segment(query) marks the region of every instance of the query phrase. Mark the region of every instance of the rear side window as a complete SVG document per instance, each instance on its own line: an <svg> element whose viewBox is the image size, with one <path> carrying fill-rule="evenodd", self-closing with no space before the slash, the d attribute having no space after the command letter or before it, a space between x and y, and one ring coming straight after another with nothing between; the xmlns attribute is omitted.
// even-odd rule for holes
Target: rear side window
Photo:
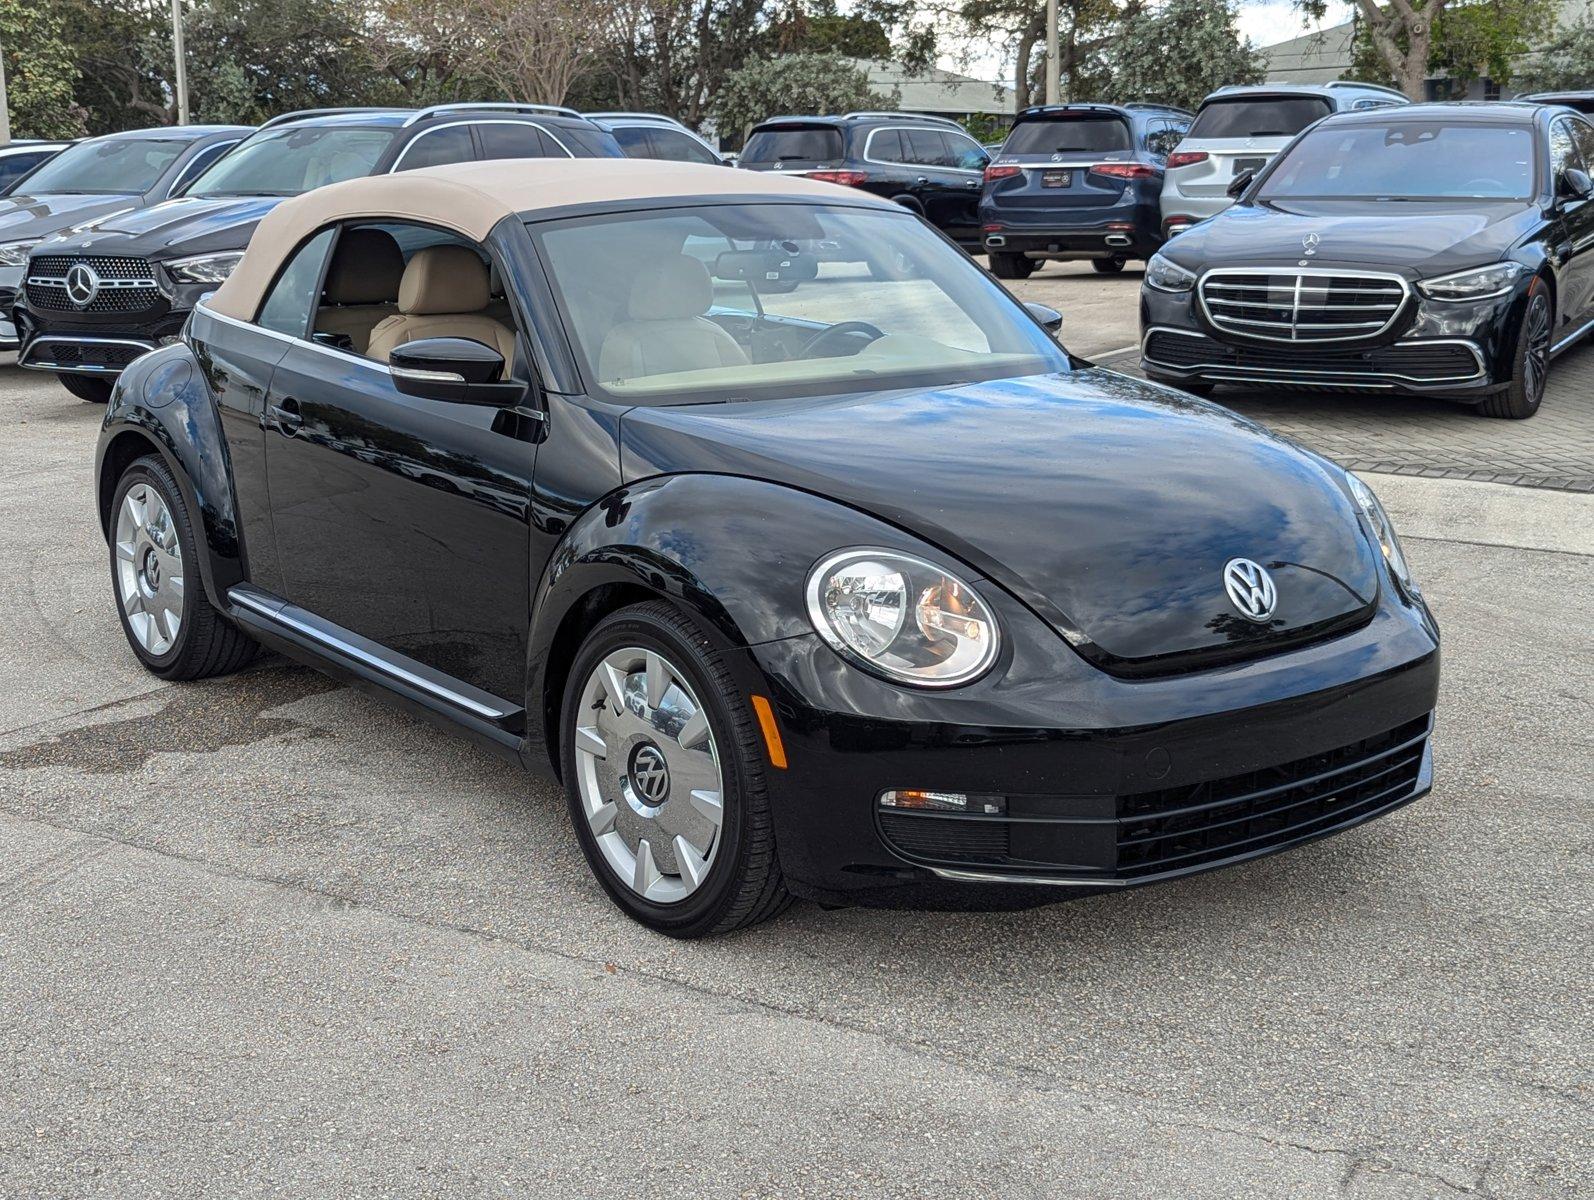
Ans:
<svg viewBox="0 0 1594 1200"><path fill-rule="evenodd" d="M677 130L661 128L651 130L650 137L655 157L662 160L712 164L716 164L720 161L702 144L690 136Z"/></svg>
<svg viewBox="0 0 1594 1200"><path fill-rule="evenodd" d="M739 161L756 163L805 162L823 162L841 159L844 154L843 139L839 130L829 127L786 127L754 131Z"/></svg>
<svg viewBox="0 0 1594 1200"><path fill-rule="evenodd" d="M1132 149L1131 132L1127 123L1119 117L1105 114L1078 114L1021 121L1013 129L1002 146L1003 155L1017 155L1115 151Z"/></svg>
<svg viewBox="0 0 1594 1200"><path fill-rule="evenodd" d="M471 161L476 157L469 127L465 124L426 131L417 136L402 153L395 170L402 171Z"/></svg>
<svg viewBox="0 0 1594 1200"><path fill-rule="evenodd" d="M329 227L315 235L300 248L280 274L261 307L257 322L262 328L296 338L305 338L316 301L322 268L335 231Z"/></svg>
<svg viewBox="0 0 1594 1200"><path fill-rule="evenodd" d="M565 150L534 125L511 123L484 123L476 126L482 149L482 157L489 160L552 157L569 157Z"/></svg>
<svg viewBox="0 0 1594 1200"><path fill-rule="evenodd" d="M1191 139L1206 138L1212 139L1281 136L1292 136L1330 112L1330 105L1322 97L1302 97L1258 97L1212 101L1200 108L1188 135Z"/></svg>

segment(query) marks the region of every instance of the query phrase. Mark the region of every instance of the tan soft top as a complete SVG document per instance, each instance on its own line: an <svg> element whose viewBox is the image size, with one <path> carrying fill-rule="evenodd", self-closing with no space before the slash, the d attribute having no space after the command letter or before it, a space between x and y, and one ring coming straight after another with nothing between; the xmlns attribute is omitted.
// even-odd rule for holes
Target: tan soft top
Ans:
<svg viewBox="0 0 1594 1200"><path fill-rule="evenodd" d="M852 189L799 177L706 165L644 160L588 158L584 159L517 159L453 165L355 179L319 188L281 203L260 222L240 263L206 304L209 308L239 320L252 320L284 257L313 232L331 222L370 218L410 219L451 229L479 243L504 216L578 204L727 196L809 197L818 202L842 200L890 205Z"/></svg>

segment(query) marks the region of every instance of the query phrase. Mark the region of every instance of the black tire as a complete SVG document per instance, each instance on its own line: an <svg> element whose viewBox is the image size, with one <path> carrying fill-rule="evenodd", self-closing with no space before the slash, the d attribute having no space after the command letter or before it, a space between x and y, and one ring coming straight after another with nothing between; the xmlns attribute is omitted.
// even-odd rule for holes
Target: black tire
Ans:
<svg viewBox="0 0 1594 1200"><path fill-rule="evenodd" d="M1018 254L991 252L988 256L991 273L1000 279L1020 280L1029 278L1036 269L1036 262L1024 255Z"/></svg>
<svg viewBox="0 0 1594 1200"><path fill-rule="evenodd" d="M1490 418L1525 419L1532 417L1541 405L1547 381L1550 348L1554 319L1548 288L1542 277L1535 277L1529 287L1523 318L1512 363L1512 375L1505 390L1485 397L1478 410Z"/></svg>
<svg viewBox="0 0 1594 1200"><path fill-rule="evenodd" d="M247 665L259 650L258 644L223 617L209 602L199 574L199 546L188 509L176 481L163 460L152 454L130 463L118 481L113 495L109 524L109 550L113 598L127 641L144 667L160 678L177 681L200 679L232 673ZM142 645L132 629L118 580L117 518L129 490L141 483L157 491L169 511L180 548L185 576L179 632L166 652L154 655Z"/></svg>
<svg viewBox="0 0 1594 1200"><path fill-rule="evenodd" d="M1116 256L1109 258L1100 258L1091 260L1093 269L1098 273L1105 274L1117 274L1123 271L1127 261L1124 256Z"/></svg>
<svg viewBox="0 0 1594 1200"><path fill-rule="evenodd" d="M682 939L723 934L774 917L793 902L781 874L765 778L765 748L755 717L712 642L692 619L667 602L655 601L620 610L601 621L587 637L573 663L562 704L561 745L562 772L573 826L592 872L613 901L632 918L655 931ZM659 652L682 668L706 713L719 755L723 813L719 844L703 882L685 898L669 905L649 901L622 881L603 856L584 811L579 785L576 747L577 711L586 681L608 654L630 646Z"/></svg>
<svg viewBox="0 0 1594 1200"><path fill-rule="evenodd" d="M60 373L58 378L62 385L73 395L83 401L100 404L108 404L114 385L114 381L106 378L72 373Z"/></svg>

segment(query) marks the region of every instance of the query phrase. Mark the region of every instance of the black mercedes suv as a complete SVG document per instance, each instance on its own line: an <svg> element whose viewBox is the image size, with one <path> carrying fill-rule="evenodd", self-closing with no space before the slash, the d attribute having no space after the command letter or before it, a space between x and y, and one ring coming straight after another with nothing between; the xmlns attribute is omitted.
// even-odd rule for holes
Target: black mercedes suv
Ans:
<svg viewBox="0 0 1594 1200"><path fill-rule="evenodd" d="M1150 377L1200 393L1230 383L1324 389L1419 393L1472 404L1489 417L1530 418L1542 402L1549 361L1594 326L1594 123L1564 108L1513 103L1417 104L1329 116L1303 132L1258 175L1235 179L1236 205L1176 237L1148 264L1141 296L1143 366Z"/></svg>
<svg viewBox="0 0 1594 1200"><path fill-rule="evenodd" d="M284 114L268 122L191 183L180 200L150 209L128 211L97 223L94 228L34 247L14 312L20 341L19 366L56 373L69 391L87 401L105 402L117 374L139 355L175 339L198 297L216 288L237 264L258 222L283 199L344 179L482 159L558 157L624 157L613 137L571 109L538 105L469 103L440 105L422 109L331 109ZM397 294L358 292L345 297L349 304L392 304ZM396 275L383 288L396 289Z"/></svg>
<svg viewBox="0 0 1594 1200"><path fill-rule="evenodd" d="M990 159L986 150L957 123L945 118L898 112L854 112L839 116L780 116L755 125L738 160L738 166L757 171L777 171L850 186L895 202L919 214L966 249L979 251L978 203L983 172Z"/></svg>

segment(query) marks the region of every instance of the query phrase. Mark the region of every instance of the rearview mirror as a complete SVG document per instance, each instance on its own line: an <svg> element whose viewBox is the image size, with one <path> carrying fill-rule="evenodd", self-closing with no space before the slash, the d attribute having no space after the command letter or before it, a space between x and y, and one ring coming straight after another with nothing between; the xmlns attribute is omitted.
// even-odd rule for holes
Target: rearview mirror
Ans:
<svg viewBox="0 0 1594 1200"><path fill-rule="evenodd" d="M1226 188L1226 196L1237 201L1249 187L1255 177L1255 171L1247 170L1235 176Z"/></svg>
<svg viewBox="0 0 1594 1200"><path fill-rule="evenodd" d="M718 255L713 268L713 278L723 281L744 282L757 289L772 284L795 284L814 280L818 273L818 262L814 256L798 250L789 251L777 245L767 249L728 251Z"/></svg>
<svg viewBox="0 0 1594 1200"><path fill-rule="evenodd" d="M526 388L522 383L502 380L505 363L498 351L478 341L462 338L440 337L416 340L397 347L389 354L389 365L396 389L404 394L434 400L502 408L515 407L525 400Z"/></svg>
<svg viewBox="0 0 1594 1200"><path fill-rule="evenodd" d="M1025 302L1024 306L1031 316L1050 333L1055 334L1059 331L1063 322L1063 315L1059 311L1048 306L1033 302Z"/></svg>
<svg viewBox="0 0 1594 1200"><path fill-rule="evenodd" d="M1562 198L1577 199L1587 199L1594 190L1594 182L1584 170L1568 167L1561 172L1558 191Z"/></svg>

